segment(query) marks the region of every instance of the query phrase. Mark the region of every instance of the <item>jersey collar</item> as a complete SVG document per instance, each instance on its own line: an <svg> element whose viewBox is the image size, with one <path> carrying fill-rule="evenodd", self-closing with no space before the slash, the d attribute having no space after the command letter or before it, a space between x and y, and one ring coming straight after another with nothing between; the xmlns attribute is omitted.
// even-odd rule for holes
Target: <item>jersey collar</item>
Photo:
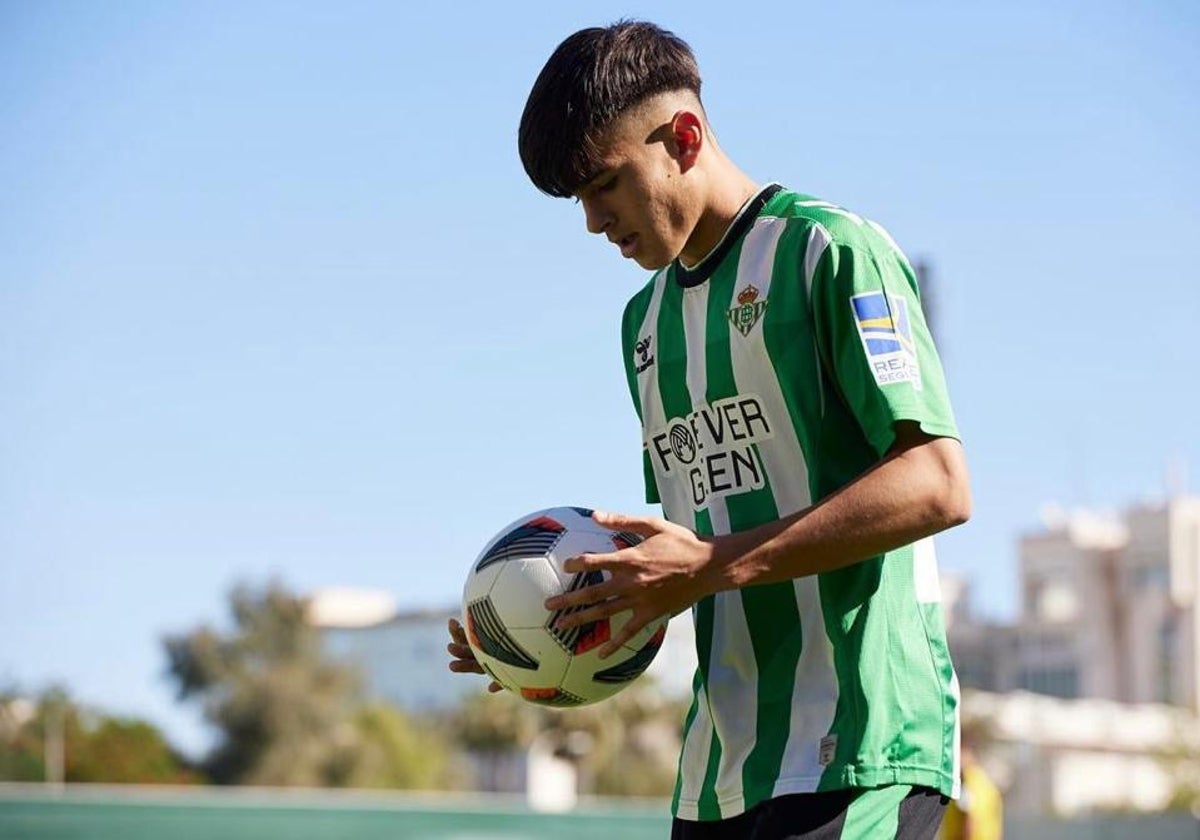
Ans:
<svg viewBox="0 0 1200 840"><path fill-rule="evenodd" d="M746 233L768 201L783 188L779 183L769 183L745 203L715 247L695 265L691 269L685 268L677 258L673 263L673 276L679 285L686 288L697 286L708 280L740 237Z"/></svg>

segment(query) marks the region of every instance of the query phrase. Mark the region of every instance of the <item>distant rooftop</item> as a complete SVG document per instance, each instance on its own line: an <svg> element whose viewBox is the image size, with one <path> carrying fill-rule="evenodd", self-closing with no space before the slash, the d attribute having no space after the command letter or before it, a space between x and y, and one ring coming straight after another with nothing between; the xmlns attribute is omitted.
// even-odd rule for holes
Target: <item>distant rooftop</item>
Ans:
<svg viewBox="0 0 1200 840"><path fill-rule="evenodd" d="M1046 531L1026 535L1025 539L1038 539L1066 535L1075 544L1082 547L1101 549L1119 548L1128 542L1128 528L1119 517L1106 513L1081 509L1067 510L1055 504L1048 504L1041 509L1041 520Z"/></svg>
<svg viewBox="0 0 1200 840"><path fill-rule="evenodd" d="M394 596L384 590L344 587L331 587L315 591L309 599L307 618L311 625L321 628L356 628L374 626L391 620L397 616L397 607Z"/></svg>

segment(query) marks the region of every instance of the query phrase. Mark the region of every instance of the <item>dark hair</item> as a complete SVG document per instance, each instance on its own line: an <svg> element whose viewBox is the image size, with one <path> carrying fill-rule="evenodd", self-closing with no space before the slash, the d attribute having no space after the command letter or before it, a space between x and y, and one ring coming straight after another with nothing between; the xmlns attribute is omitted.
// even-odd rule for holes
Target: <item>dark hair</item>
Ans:
<svg viewBox="0 0 1200 840"><path fill-rule="evenodd" d="M533 86L521 118L518 140L520 157L527 174L538 189L555 197L569 197L598 173L600 151L596 143L597 135L620 114L655 94L686 89L700 96L701 81L695 57L685 41L650 22L620 21L608 27L583 29L566 38L549 58Z"/></svg>

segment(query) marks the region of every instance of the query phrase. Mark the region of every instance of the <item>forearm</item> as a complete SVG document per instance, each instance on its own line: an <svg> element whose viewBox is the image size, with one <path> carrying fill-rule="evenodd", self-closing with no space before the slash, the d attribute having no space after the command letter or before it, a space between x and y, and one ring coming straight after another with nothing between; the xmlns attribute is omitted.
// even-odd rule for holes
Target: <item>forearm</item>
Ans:
<svg viewBox="0 0 1200 840"><path fill-rule="evenodd" d="M707 589L716 591L787 580L845 567L967 521L971 505L965 464L958 441L943 439L902 440L883 461L854 481L812 507L759 528L714 539L711 544L711 557L706 569Z"/></svg>

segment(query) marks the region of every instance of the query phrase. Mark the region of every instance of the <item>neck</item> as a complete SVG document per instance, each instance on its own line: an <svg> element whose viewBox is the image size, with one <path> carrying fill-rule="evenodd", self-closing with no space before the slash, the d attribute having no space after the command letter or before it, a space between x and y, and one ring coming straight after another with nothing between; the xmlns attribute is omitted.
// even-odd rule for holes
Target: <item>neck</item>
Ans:
<svg viewBox="0 0 1200 840"><path fill-rule="evenodd" d="M686 267L693 267L713 250L730 226L745 203L758 192L759 186L752 179L731 163L727 163L712 182L712 188L692 232L679 256L680 262Z"/></svg>

